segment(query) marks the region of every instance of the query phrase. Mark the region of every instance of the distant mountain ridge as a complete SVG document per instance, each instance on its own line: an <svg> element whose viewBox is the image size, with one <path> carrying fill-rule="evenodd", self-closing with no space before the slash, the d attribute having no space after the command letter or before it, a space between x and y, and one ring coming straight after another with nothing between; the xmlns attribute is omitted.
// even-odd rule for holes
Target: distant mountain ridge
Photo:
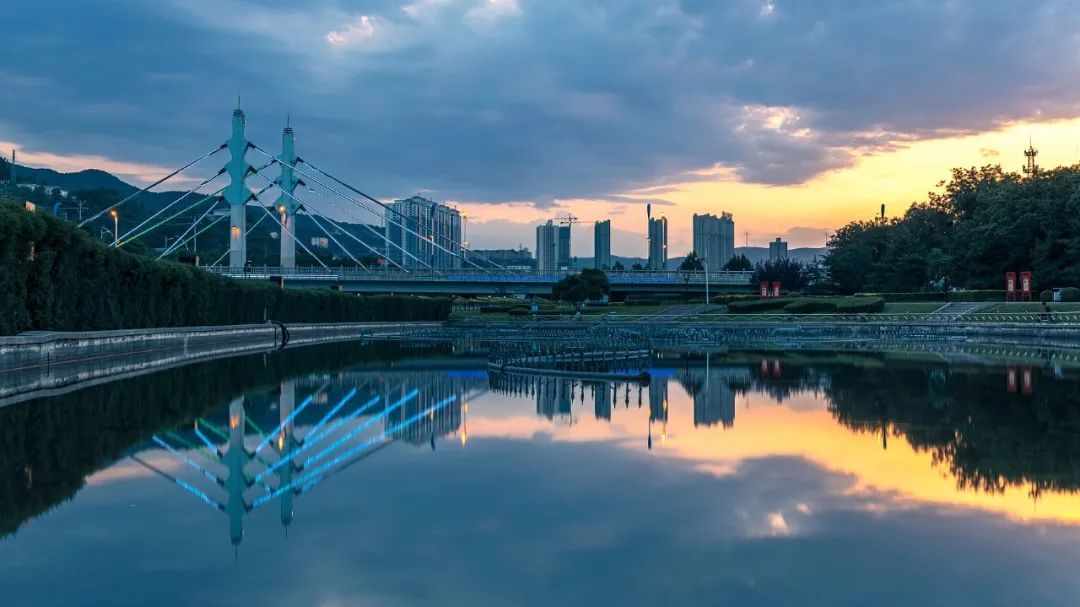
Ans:
<svg viewBox="0 0 1080 607"><path fill-rule="evenodd" d="M114 175L105 171L97 169L90 169L69 173L63 173L49 168L34 168L16 164L16 172L20 182L40 184L59 187L68 191L102 189L108 189L115 190L123 196L127 196L139 189L123 181ZM10 175L10 162L3 160L0 164L0 178L8 179Z"/></svg>

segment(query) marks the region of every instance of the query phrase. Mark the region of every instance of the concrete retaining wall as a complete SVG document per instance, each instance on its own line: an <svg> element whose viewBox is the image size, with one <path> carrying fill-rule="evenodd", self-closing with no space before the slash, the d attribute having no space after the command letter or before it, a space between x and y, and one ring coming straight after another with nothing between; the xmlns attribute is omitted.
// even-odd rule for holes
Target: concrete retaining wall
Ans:
<svg viewBox="0 0 1080 607"><path fill-rule="evenodd" d="M0 406L68 389L76 385L80 387L120 376L133 375L188 362L271 350L282 345L282 331L275 324L193 327L73 333L33 332L10 337L0 337ZM441 323L345 323L339 324L300 324L287 326L289 347L358 339L365 337L395 335L421 327L433 327Z"/></svg>

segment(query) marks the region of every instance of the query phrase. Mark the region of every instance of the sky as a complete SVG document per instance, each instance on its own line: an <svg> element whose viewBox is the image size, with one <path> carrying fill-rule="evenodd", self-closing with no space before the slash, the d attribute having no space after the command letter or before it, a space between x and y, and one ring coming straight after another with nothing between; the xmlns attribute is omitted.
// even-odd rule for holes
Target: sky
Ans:
<svg viewBox="0 0 1080 607"><path fill-rule="evenodd" d="M468 239L473 248L533 246L535 222L575 215L574 254L591 256L591 221L611 218L615 255L645 255L645 204L669 218L669 251L689 251L691 214L733 212L739 244L762 245L779 235L795 246L823 246L827 233L852 220L872 217L884 202L888 215L898 215L948 176L950 167L997 163L1018 171L1030 138L1046 167L1080 162L1080 16L1073 0L883 0L875 3L844 0L314 0L298 4L261 0L33 0L4 2L6 59L0 63L0 148L18 148L24 163L66 170L102 167L136 183L147 183L224 142L238 97L247 115L249 139L273 151L289 114L301 156L384 200L420 193L468 213Z"/></svg>

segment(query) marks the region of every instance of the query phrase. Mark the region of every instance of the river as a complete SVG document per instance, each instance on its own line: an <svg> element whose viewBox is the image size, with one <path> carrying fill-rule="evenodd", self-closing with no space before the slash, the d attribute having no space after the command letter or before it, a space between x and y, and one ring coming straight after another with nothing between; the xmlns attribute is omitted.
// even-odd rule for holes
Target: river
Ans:
<svg viewBox="0 0 1080 607"><path fill-rule="evenodd" d="M0 601L4 605L902 605L1076 605L1080 600L1080 401L1080 370L1038 364L978 364L899 354L734 352L699 359L654 361L648 384L489 375L484 360L455 355L449 347L386 343L319 346L196 364L81 389L0 408Z"/></svg>

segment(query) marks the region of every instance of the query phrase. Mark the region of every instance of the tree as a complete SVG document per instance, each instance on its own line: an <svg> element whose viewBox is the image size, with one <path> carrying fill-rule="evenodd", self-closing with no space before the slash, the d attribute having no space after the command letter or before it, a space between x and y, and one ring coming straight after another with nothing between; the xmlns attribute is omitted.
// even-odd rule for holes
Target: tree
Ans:
<svg viewBox="0 0 1080 607"><path fill-rule="evenodd" d="M726 271L753 271L753 265L745 254L740 254L740 255L733 257L721 268Z"/></svg>
<svg viewBox="0 0 1080 607"><path fill-rule="evenodd" d="M646 269L645 268L642 264L638 263L634 263L631 268L632 271L643 271Z"/></svg>
<svg viewBox="0 0 1080 607"><path fill-rule="evenodd" d="M697 272L704 271L704 262L699 258L695 252L691 251L686 257L680 265L678 269L682 272Z"/></svg>
<svg viewBox="0 0 1080 607"><path fill-rule="evenodd" d="M621 261L615 261L612 267L612 271L625 271L625 267L622 263Z"/></svg>
<svg viewBox="0 0 1080 607"><path fill-rule="evenodd" d="M602 299L604 295L610 294L610 283L605 273L598 269L583 269L580 274L565 276L552 287L552 297L557 300L579 305L585 301Z"/></svg>
<svg viewBox="0 0 1080 607"><path fill-rule="evenodd" d="M779 259L760 262L755 266L752 283L769 282L780 282L784 288L791 290L801 290L809 285L812 274L806 266L797 261L789 259Z"/></svg>
<svg viewBox="0 0 1080 607"><path fill-rule="evenodd" d="M975 289L1001 289L1005 272L1033 270L1037 286L1064 286L1080 284L1080 165L1050 170L1025 178L994 165L953 170L951 180L938 184L941 190L929 194L926 201L913 204L900 219L852 222L839 230L833 238L823 266L836 289L846 292L924 291L956 287Z"/></svg>

